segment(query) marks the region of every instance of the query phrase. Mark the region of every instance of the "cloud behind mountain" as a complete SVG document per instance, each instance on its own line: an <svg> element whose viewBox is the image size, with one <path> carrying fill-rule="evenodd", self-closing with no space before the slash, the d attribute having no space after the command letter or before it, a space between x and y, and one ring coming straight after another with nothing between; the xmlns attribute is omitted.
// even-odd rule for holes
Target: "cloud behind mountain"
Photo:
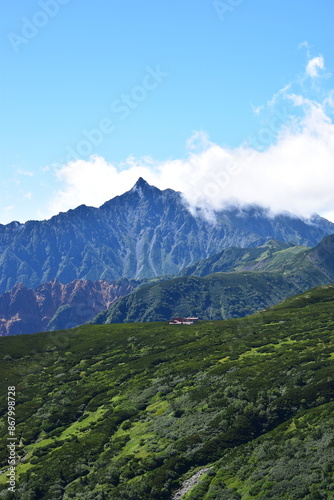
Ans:
<svg viewBox="0 0 334 500"><path fill-rule="evenodd" d="M334 221L333 205L334 179L333 159L334 155L334 126L330 116L331 109L328 103L320 103L291 92L286 88L278 106L268 114L265 124L240 147L230 148L211 142L205 133L200 131L195 132L188 142L188 154L185 158L156 161L151 158L139 158L130 157L121 165L109 163L101 156L93 156L87 161L78 159L62 166L56 171L61 188L52 195L49 206L49 215L83 204L98 206L108 199L129 189L140 175L161 189L170 188L182 192L191 207L198 206L218 210L231 203L256 203L270 208L274 212L288 211L307 217L316 212ZM291 109L301 112L302 116L291 116Z"/></svg>

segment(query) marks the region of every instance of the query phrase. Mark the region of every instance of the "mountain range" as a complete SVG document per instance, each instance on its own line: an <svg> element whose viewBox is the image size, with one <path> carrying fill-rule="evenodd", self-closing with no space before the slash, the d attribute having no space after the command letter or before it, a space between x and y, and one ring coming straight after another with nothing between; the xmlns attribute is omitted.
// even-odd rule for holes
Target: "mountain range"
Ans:
<svg viewBox="0 0 334 500"><path fill-rule="evenodd" d="M38 286L34 291L21 284L17 284L11 290L0 295L0 335L12 335L70 328L87 322L104 323L168 320L172 317L197 315L202 319L224 319L244 316L266 308L277 303L285 298L313 287L334 282L334 235L326 237L314 248L295 246L273 240L259 247L226 249L213 256L188 266L175 277L168 276L146 280L136 280L120 279L115 282L78 280L65 285L54 280Z"/></svg>
<svg viewBox="0 0 334 500"><path fill-rule="evenodd" d="M310 287L317 286L321 280L334 280L334 234L326 237L317 245L313 248L309 248L295 245L291 246L285 243L273 240L268 241L266 244L255 248L228 248L211 257L191 265L181 271L178 276L187 276L191 275L204 276L215 272L268 271L279 271L285 274L296 272L300 276L310 281ZM313 277L316 280L312 282Z"/></svg>
<svg viewBox="0 0 334 500"><path fill-rule="evenodd" d="M99 323L166 320L173 316L197 315L203 318L220 319L243 316L268 307L287 297L318 285L334 282L333 259L333 237L325 235L334 231L334 224L316 215L307 220L289 214L271 215L268 210L257 206L231 207L209 214L189 208L181 194L169 189L161 191L140 178L131 190L97 208L82 206L44 221L30 221L25 224L16 222L0 227L0 322L0 336L68 328L91 321Z"/></svg>
<svg viewBox="0 0 334 500"><path fill-rule="evenodd" d="M272 240L260 247L243 249L237 248L229 248L209 258L192 265L181 272L181 276L140 287L117 301L107 310L100 313L93 322L100 323L108 323L167 320L172 317L185 316L197 316L203 319L211 319L215 320L242 317L276 304L286 298L316 286L334 283L334 234L323 239L315 248L296 246L290 247L286 244Z"/></svg>
<svg viewBox="0 0 334 500"><path fill-rule="evenodd" d="M334 224L316 215L308 220L289 214L270 215L269 210L256 206L240 207L234 206L212 213L209 219L201 210L191 210L180 193L169 189L162 191L139 178L134 187L129 191L108 201L99 208L88 207L83 205L43 221L28 221L24 225L14 221L7 225L0 225L0 294L21 283L32 289L55 279L61 283L66 284L78 279L94 281L100 280L113 281L120 278L137 279L176 274L191 264L211 256L226 248L234 246L243 248L260 246L272 239L297 245L315 246L327 235L334 233Z"/></svg>

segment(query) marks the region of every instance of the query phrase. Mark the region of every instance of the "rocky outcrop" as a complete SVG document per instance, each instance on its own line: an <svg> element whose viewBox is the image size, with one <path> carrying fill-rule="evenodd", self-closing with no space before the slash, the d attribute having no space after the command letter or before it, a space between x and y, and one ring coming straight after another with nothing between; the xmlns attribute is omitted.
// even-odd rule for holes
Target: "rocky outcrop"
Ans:
<svg viewBox="0 0 334 500"><path fill-rule="evenodd" d="M43 284L33 290L20 283L16 285L9 291L0 296L0 336L9 335L28 334L42 331L64 329L74 327L87 322L104 309L111 306L117 299L133 291L137 283L126 279L121 279L116 282L79 280L75 280L67 284L62 284L55 280Z"/></svg>
<svg viewBox="0 0 334 500"><path fill-rule="evenodd" d="M213 467L207 467L209 468L204 468L200 470L196 473L189 479L185 481L184 482L179 490L173 495L172 500L181 500L185 494L198 484L202 475L206 472L212 468Z"/></svg>

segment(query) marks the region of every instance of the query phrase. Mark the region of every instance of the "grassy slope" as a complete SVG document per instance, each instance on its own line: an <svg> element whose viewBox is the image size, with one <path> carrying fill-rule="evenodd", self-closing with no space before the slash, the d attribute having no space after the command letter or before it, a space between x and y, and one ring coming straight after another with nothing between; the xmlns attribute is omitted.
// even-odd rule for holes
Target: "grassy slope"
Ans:
<svg viewBox="0 0 334 500"><path fill-rule="evenodd" d="M211 273L218 272L228 272L259 271L282 272L285 274L297 273L308 279L314 277L315 280L323 279L324 274L333 280L334 274L334 263L333 259L334 243L334 235L325 237L315 248L310 248L303 246L289 246L288 244L271 240L261 247L243 249L234 247L225 249L218 253L208 258L190 265L178 274L181 276L187 276L191 275L204 276Z"/></svg>
<svg viewBox="0 0 334 500"><path fill-rule="evenodd" d="M276 304L285 298L301 292L309 288L299 277L288 277L278 272L241 272L227 273L219 272L204 277L192 276L181 277L142 287L115 302L109 309L100 313L92 322L100 324L111 323L167 320L177 316L197 316L202 319L211 319L216 320L242 317Z"/></svg>
<svg viewBox="0 0 334 500"><path fill-rule="evenodd" d="M302 246L290 246L286 243L271 240L264 245L258 247L244 248L233 247L225 249L218 253L206 259L197 262L187 267L179 273L179 276L187 276L191 275L204 276L211 273L220 272L246 271L250 270L255 271L265 270L269 271L281 269L284 264L291 262L295 254L303 253L309 248Z"/></svg>
<svg viewBox="0 0 334 500"><path fill-rule="evenodd" d="M298 274L299 277L309 282L311 287L312 285L316 286L327 277L329 282L334 280L334 263L333 259L334 243L334 234L323 239L316 247L312 248L301 246L293 246L289 247L287 244L271 240L265 245L255 248L242 249L240 248L229 248L211 257L190 265L178 274L181 276L187 276L191 275L204 276L211 273L220 272L239 272L250 271L257 272L261 271L270 272L280 272L284 274Z"/></svg>
<svg viewBox="0 0 334 500"><path fill-rule="evenodd" d="M221 322L205 322L188 327L169 326L162 323L85 326L68 331L0 338L0 347L8 355L0 364L1 395L9 385L17 386L17 436L21 438L19 474L20 493L13 497L21 500L74 498L97 499L168 499L184 480L206 464L214 466L186 497L194 499L307 499L328 498L324 492L333 492L333 464L334 338L334 286L327 286L309 292L262 313L246 318ZM7 455L5 434L2 443L1 464L5 467ZM1 424L6 422L3 409ZM2 396L1 407L6 407Z"/></svg>
<svg viewBox="0 0 334 500"><path fill-rule="evenodd" d="M167 320L174 316L197 316L203 319L224 319L242 317L266 308L291 296L317 286L334 283L334 264L333 260L334 244L334 235L326 238L316 247L311 249L298 246L290 247L286 244L272 240L262 247L245 249L229 248L214 256L194 264L184 270L182 276L145 286L122 298L94 319L94 323L110 323Z"/></svg>

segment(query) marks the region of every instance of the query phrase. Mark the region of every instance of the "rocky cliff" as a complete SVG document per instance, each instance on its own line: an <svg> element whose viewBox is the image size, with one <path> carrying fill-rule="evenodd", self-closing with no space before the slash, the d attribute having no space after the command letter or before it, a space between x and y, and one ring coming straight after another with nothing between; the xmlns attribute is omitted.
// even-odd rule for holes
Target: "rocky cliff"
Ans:
<svg viewBox="0 0 334 500"><path fill-rule="evenodd" d="M8 335L27 334L43 331L70 328L87 322L102 310L112 305L115 300L131 292L135 287L135 282L124 279L111 283L101 281L93 282L85 280L76 280L64 285L55 280L43 284L33 290L20 283L16 285L9 291L0 296L0 336Z"/></svg>

